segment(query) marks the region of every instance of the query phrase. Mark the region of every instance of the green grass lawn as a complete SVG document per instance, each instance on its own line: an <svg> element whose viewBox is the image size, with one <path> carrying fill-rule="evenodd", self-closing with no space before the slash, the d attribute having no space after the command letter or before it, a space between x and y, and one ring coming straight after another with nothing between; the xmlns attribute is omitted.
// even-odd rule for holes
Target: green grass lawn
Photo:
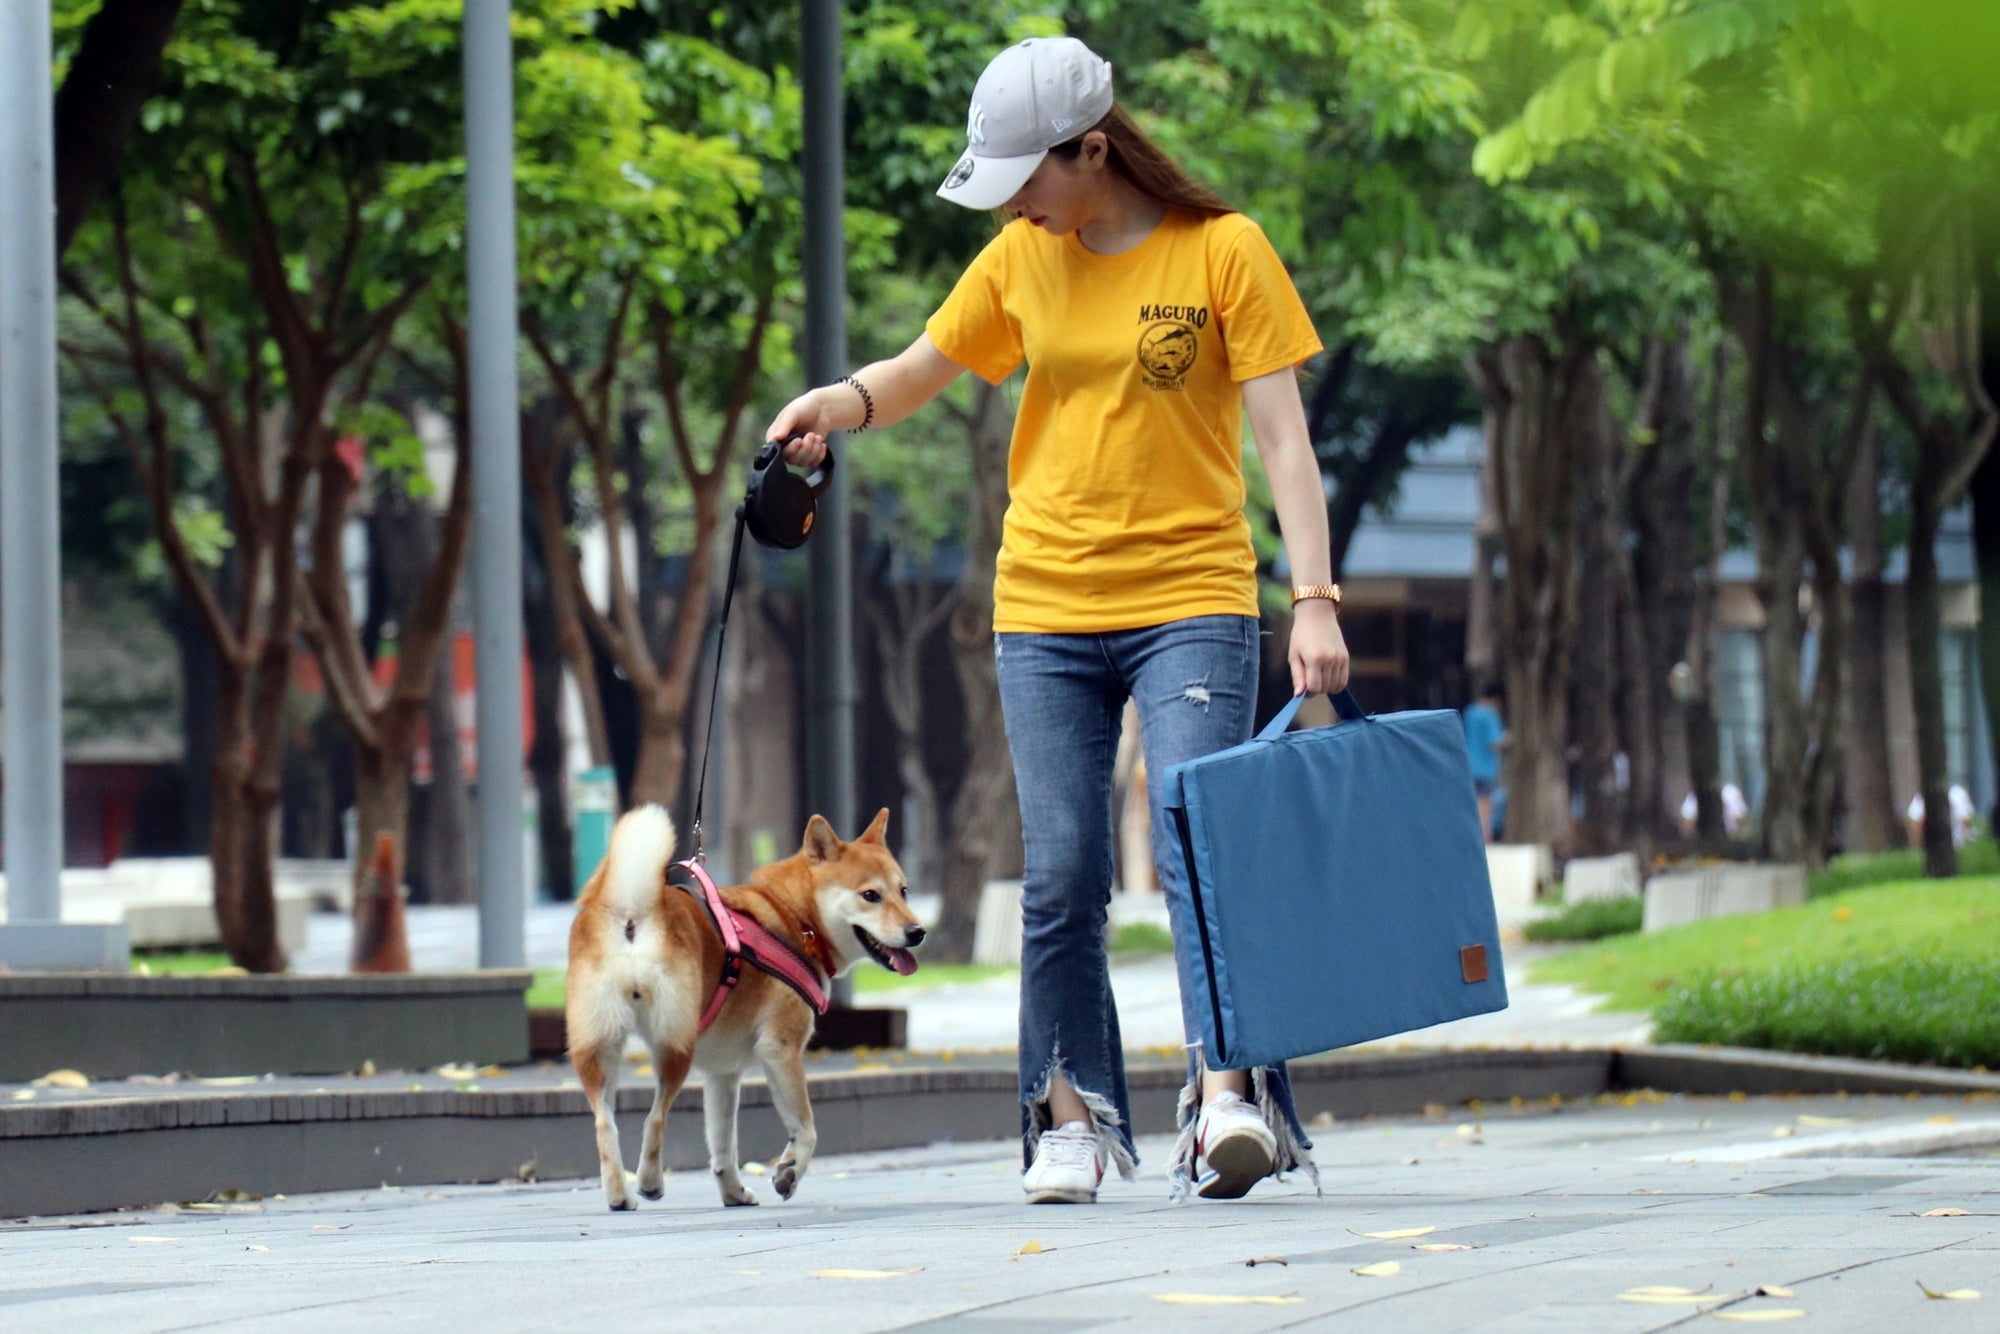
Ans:
<svg viewBox="0 0 2000 1334"><path fill-rule="evenodd" d="M1620 936L1543 961L1533 971L1534 980L1567 983L1606 997L1609 1009L1653 1010L1677 984L1717 970L1809 967L1838 960L1894 961L2000 967L2000 878L1969 876L1949 881L1911 881L1838 891L1800 906L1765 914L1717 919L1648 934Z"/></svg>
<svg viewBox="0 0 2000 1334"><path fill-rule="evenodd" d="M1837 857L1825 868L1809 875L1808 896L1815 899L1864 886L1920 880L1923 876L1923 859L1921 849L1906 849L1877 854L1855 853ZM1991 839L1979 839L1960 849L1960 874L1967 876L2000 876L2000 846Z"/></svg>
<svg viewBox="0 0 2000 1334"><path fill-rule="evenodd" d="M219 951L151 951L134 953L132 957L132 972L155 975L188 976L206 975L233 966L233 962L227 954Z"/></svg>

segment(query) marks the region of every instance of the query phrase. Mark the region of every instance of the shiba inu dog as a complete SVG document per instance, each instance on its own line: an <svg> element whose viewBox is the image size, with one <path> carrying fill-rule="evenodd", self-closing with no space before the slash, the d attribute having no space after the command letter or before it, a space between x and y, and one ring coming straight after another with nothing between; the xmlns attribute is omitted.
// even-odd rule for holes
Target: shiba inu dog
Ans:
<svg viewBox="0 0 2000 1334"><path fill-rule="evenodd" d="M883 840L889 813L883 809L858 839L845 843L821 816L813 815L798 853L753 872L748 884L720 889L720 899L750 935L798 956L786 965L808 985L800 989L746 961L726 990L723 981L730 957L705 900L667 881L676 846L675 826L661 808L647 805L624 815L613 831L606 857L584 889L570 933L566 1009L570 1056L593 1112L603 1188L611 1210L632 1210L614 1118L617 1070L628 1036L637 1032L652 1053L658 1088L643 1133L636 1188L648 1200L663 1194L662 1146L667 1109L694 1066L703 1072L706 1137L711 1168L726 1206L758 1203L738 1174L737 1113L741 1077L753 1060L761 1065L790 1139L771 1176L781 1198L791 1198L815 1153L816 1138L803 1061L815 1014L803 995L866 958L905 975L918 967L911 952L926 934L908 906L906 878Z"/></svg>

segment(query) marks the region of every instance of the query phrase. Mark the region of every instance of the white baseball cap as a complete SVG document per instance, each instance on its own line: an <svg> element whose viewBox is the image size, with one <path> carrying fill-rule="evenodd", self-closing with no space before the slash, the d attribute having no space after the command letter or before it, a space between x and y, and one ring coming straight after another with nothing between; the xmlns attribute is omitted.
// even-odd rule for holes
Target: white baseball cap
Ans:
<svg viewBox="0 0 2000 1334"><path fill-rule="evenodd" d="M1050 150L1092 128L1112 109L1112 67L1076 38L1029 38L1004 50L990 62L976 84L968 118L968 147L937 192L945 199L972 209L997 209L1019 190Z"/></svg>

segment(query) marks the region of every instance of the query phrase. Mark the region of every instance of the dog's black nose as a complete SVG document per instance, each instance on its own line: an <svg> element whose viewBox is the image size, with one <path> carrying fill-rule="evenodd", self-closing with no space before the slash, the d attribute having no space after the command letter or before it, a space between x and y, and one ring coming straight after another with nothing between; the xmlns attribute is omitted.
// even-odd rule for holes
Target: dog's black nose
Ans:
<svg viewBox="0 0 2000 1334"><path fill-rule="evenodd" d="M925 938L927 933L921 926L914 926L906 929L905 936L905 948L913 948L921 944Z"/></svg>

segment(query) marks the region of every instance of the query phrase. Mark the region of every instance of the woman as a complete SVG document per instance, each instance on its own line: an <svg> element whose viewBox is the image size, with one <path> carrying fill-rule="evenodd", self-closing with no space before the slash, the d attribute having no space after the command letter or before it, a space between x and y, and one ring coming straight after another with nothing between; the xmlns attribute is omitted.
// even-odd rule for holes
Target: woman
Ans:
<svg viewBox="0 0 2000 1334"><path fill-rule="evenodd" d="M819 462L827 432L890 424L916 411L968 369L997 385L1024 361L1029 365L1010 448L1008 509L995 586L996 657L1002 706L1020 796L1025 848L1020 1058L1026 1193L1031 1202L1092 1202L1108 1161L1130 1178L1135 1167L1126 1079L1103 939L1112 875L1109 791L1123 703L1137 700L1148 773L1243 742L1251 735L1259 660L1257 581L1241 471L1240 423L1246 408L1274 497L1296 587L1289 657L1296 692L1344 689L1349 661L1336 616L1320 478L1308 436L1294 368L1322 349L1288 276L1260 229L1183 174L1113 103L1110 66L1073 38L1024 40L995 58L977 83L968 122L969 147L938 193L966 207L1003 210L1009 220L905 352L794 399L770 424L768 439L802 436L785 455L801 467ZM1197 1179L1204 1198L1238 1198L1264 1177L1310 1164L1283 1066L1251 1071L1210 1070L1193 1045L1172 1175L1176 1198ZM1182 873L1154 795L1154 858L1169 889ZM1175 922L1176 945L1187 959L1190 925Z"/></svg>

